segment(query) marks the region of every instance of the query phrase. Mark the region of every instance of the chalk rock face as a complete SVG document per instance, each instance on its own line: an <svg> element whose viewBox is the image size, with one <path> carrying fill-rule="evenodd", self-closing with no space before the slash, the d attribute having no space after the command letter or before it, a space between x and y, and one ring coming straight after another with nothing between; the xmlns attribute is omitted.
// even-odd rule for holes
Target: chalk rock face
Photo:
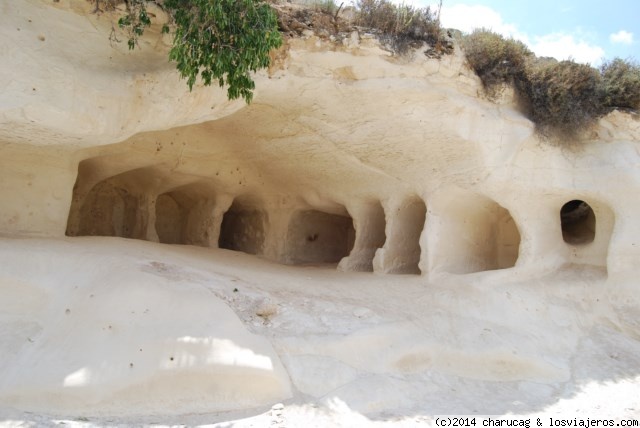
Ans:
<svg viewBox="0 0 640 428"><path fill-rule="evenodd" d="M28 244L14 243L0 247L3 269L0 282L0 403L40 411L81 415L120 414L167 414L180 407L185 412L209 412L253 407L288 398L291 394L288 377L270 343L264 338L250 333L230 308L203 286L203 279L187 268L154 260L132 262L131 256L112 249L103 251L97 264L93 254L83 256L81 247L60 243L57 249L66 253L65 261L55 260L48 251L30 252ZM29 258L36 266L25 275L22 262ZM93 267L85 271L81 266L84 260Z"/></svg>
<svg viewBox="0 0 640 428"><path fill-rule="evenodd" d="M223 89L200 88L189 94L165 58L167 49L162 36L152 30L138 50L127 52L109 40L108 16L91 15L85 2L73 1L57 7L36 2L3 5L2 39L9 54L1 72L10 83L1 112L3 149L1 231L10 234L56 236L105 235L236 249L287 263L338 262L343 270L372 270L383 273L468 273L513 267L528 269L572 263L602 266L612 273L629 270L638 255L636 215L639 208L625 197L637 187L636 163L639 126L636 116L614 112L578 141L563 146L541 141L530 123L508 102L496 104L482 99L478 80L465 66L460 52L439 60L428 59L419 52L408 58L395 58L365 34L348 34L349 43L323 40L312 35L289 41L268 74L257 75L258 93L251 107L225 101ZM580 217L585 235L573 243L563 239L562 206L571 201L585 202L593 215Z"/></svg>
<svg viewBox="0 0 640 428"><path fill-rule="evenodd" d="M393 56L372 37L356 31L332 41L310 34L289 41L276 56L272 68L256 76L257 91L252 105L227 101L225 89L196 87L191 93L167 59L168 40L153 26L133 52L112 39L110 14L91 14L92 4L83 0L62 0L56 3L24 0L0 4L0 80L3 84L0 111L0 235L23 237L108 236L242 251L284 264L335 264L340 271L370 271L381 275L420 274L429 280L475 274L482 280L534 278L561 266L589 266L623 290L631 300L640 252L640 205L634 196L640 192L640 121L636 114L613 112L573 141L544 141L507 95L501 103L484 99L479 79L467 68L460 50L437 61L417 51L406 57ZM237 361L259 386L241 406L257 405L290 394L288 381L271 346L247 332L221 301L200 302L202 291L187 285L175 309L194 308L175 325L167 312L154 312L153 306L173 284L167 280L153 293L146 286L148 277L168 268L152 264L140 267L130 306L120 307L114 303L129 286L106 277L112 261L81 282L77 293L61 280L47 279L46 270L33 271L33 280L18 283L10 274L0 279L5 294L22 287L30 291L26 310L54 314L15 328L59 341L44 319L72 325L75 336L97 341L93 350L79 349L70 337L49 374L25 359L11 377L1 377L0 396L14 402L33 392L36 401L63 406L82 394L95 409L108 401L107 393L122 389L127 400L149 389L157 392L155 407L162 408L164 385L216 373L197 388L209 388L218 376L229 377L233 390L221 392L221 408L231 408L233 399L248 393L229 361ZM100 295L108 304L88 304L81 310L94 312L99 336L73 324L78 300ZM123 326L140 318L156 317L143 328L168 332L165 338L150 333L145 344ZM115 362L103 362L100 356L115 342L131 344ZM184 333L180 328L197 320L215 330ZM185 403L203 391L196 389L185 392ZM194 362L193 371L179 369L182 361ZM208 316L213 312L224 321L218 325ZM79 367L77 356L92 363ZM301 392L314 387L300 382Z"/></svg>

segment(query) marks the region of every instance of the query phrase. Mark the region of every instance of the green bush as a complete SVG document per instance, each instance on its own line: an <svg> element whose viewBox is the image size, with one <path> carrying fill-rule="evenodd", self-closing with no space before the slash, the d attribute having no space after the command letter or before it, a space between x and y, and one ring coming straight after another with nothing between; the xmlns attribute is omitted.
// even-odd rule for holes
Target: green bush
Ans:
<svg viewBox="0 0 640 428"><path fill-rule="evenodd" d="M522 42L511 39L506 39L498 34L486 29L479 29L463 38L462 44L468 63L480 78L485 88L490 91L497 85L504 83L511 83L516 84L524 78L526 63L534 55Z"/></svg>
<svg viewBox="0 0 640 428"><path fill-rule="evenodd" d="M606 62L599 68L603 79L604 93L604 106L612 108L617 107L634 109L636 110L640 109L640 66L634 62L617 58L609 62Z"/></svg>
<svg viewBox="0 0 640 428"><path fill-rule="evenodd" d="M442 42L438 14L432 11L430 7L418 8L408 5L397 5L387 0L359 0L356 5L357 13L357 24L363 27L374 29L381 33L382 41L386 43L396 52L401 54L405 53L412 47L425 42L444 50Z"/></svg>
<svg viewBox="0 0 640 428"><path fill-rule="evenodd" d="M164 5L171 13L175 22L175 34L169 58L176 62L176 67L191 89L199 74L206 86L216 81L221 87L226 85L229 99L244 98L248 104L251 100L255 86L250 73L269 66L270 62L270 50L281 46L282 40L277 28L277 17L269 5L261 1L253 0L165 0Z"/></svg>
<svg viewBox="0 0 640 428"><path fill-rule="evenodd" d="M250 73L269 66L271 49L279 47L282 41L275 12L264 0L165 0L157 4L169 13L173 24L163 26L163 32L174 31L173 43L168 58L175 62L180 75L187 80L190 91L199 76L206 86L216 83L220 86L227 86L227 94L229 99L243 98L248 104L251 100L255 86ZM112 10L117 4L126 3L126 12L118 21L119 26L127 32L129 49L134 49L146 28L151 25L150 15L146 12L146 0L95 0L97 13L102 5L108 10Z"/></svg>

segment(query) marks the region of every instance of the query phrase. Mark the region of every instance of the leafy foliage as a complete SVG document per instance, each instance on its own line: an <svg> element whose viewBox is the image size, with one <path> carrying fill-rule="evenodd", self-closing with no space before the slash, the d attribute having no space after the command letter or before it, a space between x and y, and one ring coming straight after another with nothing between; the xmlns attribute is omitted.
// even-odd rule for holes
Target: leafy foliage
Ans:
<svg viewBox="0 0 640 428"><path fill-rule="evenodd" d="M187 84L191 90L199 76L206 86L217 82L221 87L226 85L228 98L235 99L242 97L247 103L251 102L255 85L250 73L269 66L270 62L269 51L281 45L282 40L277 28L277 17L268 4L259 0L165 0L161 6L172 16L174 33L173 44L168 57L174 61L182 77L187 79ZM129 35L128 45L131 50L137 45L138 39L151 22L145 7L145 0L127 0L127 14L118 20L119 26L127 30ZM163 32L169 32L169 27L164 25Z"/></svg>
<svg viewBox="0 0 640 428"><path fill-rule="evenodd" d="M138 37L143 35L145 27L148 27L152 24L148 14L143 0L130 0L126 2L127 8L127 14L122 17L118 20L119 27L127 30L129 36L128 43L129 49L134 49L137 44Z"/></svg>
<svg viewBox="0 0 640 428"><path fill-rule="evenodd" d="M255 85L249 73L270 66L269 50L281 46L281 38L277 28L277 18L268 5L251 0L167 0L164 5L173 12L176 28L173 44L169 57L176 62L178 68L191 90L199 74L203 78L204 85L209 85L216 80L220 86L228 85L228 99L235 99L242 96L247 102L251 101Z"/></svg>

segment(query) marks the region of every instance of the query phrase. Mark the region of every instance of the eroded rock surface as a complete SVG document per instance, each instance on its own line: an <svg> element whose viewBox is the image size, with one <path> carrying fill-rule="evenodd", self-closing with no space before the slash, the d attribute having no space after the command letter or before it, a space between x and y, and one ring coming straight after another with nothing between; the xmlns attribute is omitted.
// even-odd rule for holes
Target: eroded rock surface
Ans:
<svg viewBox="0 0 640 428"><path fill-rule="evenodd" d="M613 112L573 141L549 141L540 137L507 94L499 103L484 99L480 82L466 66L459 50L439 60L427 58L420 50L407 57L395 57L367 33L354 31L341 40L309 33L288 40L271 69L256 76L257 93L251 106L225 100L225 89L196 87L190 94L166 58L167 41L154 26L134 52L109 41L113 16L91 14L91 5L83 0L62 0L56 3L25 0L0 4L0 49L4 52L0 75L4 84L0 110L0 234L10 237L106 236L240 251L282 264L336 266L347 287L351 271L375 273L402 281L449 284L473 282L479 286L541 280L559 269L578 275L588 272L587 284L610 287L607 296L619 309L615 324L632 337L639 332L632 315L638 304L636 280L640 255L640 204L631 196L640 192L640 122L634 113ZM245 407L288 397L289 383L274 354L282 355L296 388L317 398L354 380L358 371L415 373L432 370L480 380L566 382L571 370L567 355L577 349L582 329L571 338L572 347L553 364L540 355L511 357L502 349L483 350L473 364L459 343L442 342L385 354L363 362L344 354L365 338L394 337L372 326L346 338L340 335L305 344L298 339L272 339L277 351L245 331L224 304L212 300L202 313L216 312L230 327L194 333L189 326L208 317L182 311L176 325L166 320L166 307L153 324L134 333L123 331L117 341L132 343L117 368L100 366L100 353L109 353L109 340L77 330L72 318L60 312L58 332L34 318L23 322L5 343L38 333L57 346L61 335L74 339L53 369L45 367L26 373L31 361L18 350L4 367L16 373L2 383L8 402L33 387L33 403L49 403L58 410L82 396L96 409L104 407L105 391L162 389L177 379L166 361L146 361L146 370L138 367L137 338L145 337L163 356L170 340L186 353L189 346L214 355L227 340L248 340L251 352L260 352L273 362L272 373L254 373L264 387ZM111 306L82 305L68 284L49 283L46 270L70 272L75 261L63 266L47 266L34 272L39 281L23 279L17 274L0 276L3 295L18 294L26 312L61 311L67 303L97 317L95 328ZM87 279L77 282L85 295L103 293L114 306L128 295L103 273L94 285ZM187 409L215 411L248 392L239 385L214 408L196 401ZM319 381L299 375L308 369L321 372L326 366L336 370L339 379ZM221 376L234 376L203 359L194 377L214 371ZM146 328L164 329L185 326L170 337L151 339ZM197 383L181 400L207 396L210 384ZM201 290L179 295L181 309L201 300ZM156 293L145 287L134 289L158 300L172 283L163 280ZM407 335L388 342L401 348L420 335L407 326ZM367 382L361 379L341 391L369 390ZM59 394L68 378L82 387ZM150 376L131 377L130 363ZM12 252L4 249L2 265L12 264ZM0 307L0 315L12 318L11 305ZM81 386L95 372L105 379ZM138 326L130 315L122 313L121 321ZM96 341L92 351L85 349L85 342ZM439 328L423 320L422 328Z"/></svg>

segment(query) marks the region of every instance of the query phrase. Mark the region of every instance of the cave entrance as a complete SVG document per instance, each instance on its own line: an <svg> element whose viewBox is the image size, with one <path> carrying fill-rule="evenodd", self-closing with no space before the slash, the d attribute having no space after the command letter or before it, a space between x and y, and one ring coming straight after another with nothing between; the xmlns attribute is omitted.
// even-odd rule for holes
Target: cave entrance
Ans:
<svg viewBox="0 0 640 428"><path fill-rule="evenodd" d="M135 238L138 204L138 198L132 193L130 189L113 179L107 179L97 184L89 191L80 209L78 229L74 233L81 236L112 236L130 238Z"/></svg>
<svg viewBox="0 0 640 428"><path fill-rule="evenodd" d="M568 260L571 264L589 265L607 268L608 251L615 222L615 216L612 210L605 204L597 200L590 199L588 203L581 199L574 199L564 203L560 210L560 223L562 235L567 250Z"/></svg>
<svg viewBox="0 0 640 428"><path fill-rule="evenodd" d="M155 203L155 229L160 243L197 245L207 247L212 246L210 241L215 233L214 217L215 199L213 187L210 183L204 181L188 184L171 190L158 196Z"/></svg>
<svg viewBox="0 0 640 428"><path fill-rule="evenodd" d="M294 214L289 224L287 235L287 260L293 264L322 263L337 263L349 254L353 248L355 240L355 231L352 218L348 215L332 214L316 210L304 210Z"/></svg>
<svg viewBox="0 0 640 428"><path fill-rule="evenodd" d="M155 228L160 243L175 244L186 244L185 230L190 206L192 202L183 196L172 192L159 195L156 201L156 215Z"/></svg>
<svg viewBox="0 0 640 428"><path fill-rule="evenodd" d="M459 274L465 274L514 267L518 259L521 237L517 226L509 211L493 200L483 195L468 191L451 189L442 199L438 209L448 215L434 215L431 220L431 233L429 241L429 264L431 270Z"/></svg>
<svg viewBox="0 0 640 428"><path fill-rule="evenodd" d="M166 189L176 189L194 179L189 176L174 174L170 175L159 166L143 167L130 170L105 178L92 185L92 171L99 171L103 173L114 168L92 160L85 160L80 164L78 178L74 187L74 201L71 207L67 227L67 235L111 236L158 241L157 228L161 232L162 242L175 243L184 243L184 235L181 228L188 208L188 198L181 192L162 193ZM156 221L156 215L160 215L160 220ZM160 209L156 208L159 199ZM155 197L160 192L160 198Z"/></svg>
<svg viewBox="0 0 640 428"><path fill-rule="evenodd" d="M240 199L236 198L233 202L228 211L223 216L218 244L220 248L244 252L250 254L262 254L264 249L265 233L265 225L267 221L267 215L256 201L244 198Z"/></svg>
<svg viewBox="0 0 640 428"><path fill-rule="evenodd" d="M582 245L594 242L596 231L596 217L594 212L590 205L583 201L575 199L568 202L563 205L560 211L561 226L563 239L566 243L573 245Z"/></svg>

